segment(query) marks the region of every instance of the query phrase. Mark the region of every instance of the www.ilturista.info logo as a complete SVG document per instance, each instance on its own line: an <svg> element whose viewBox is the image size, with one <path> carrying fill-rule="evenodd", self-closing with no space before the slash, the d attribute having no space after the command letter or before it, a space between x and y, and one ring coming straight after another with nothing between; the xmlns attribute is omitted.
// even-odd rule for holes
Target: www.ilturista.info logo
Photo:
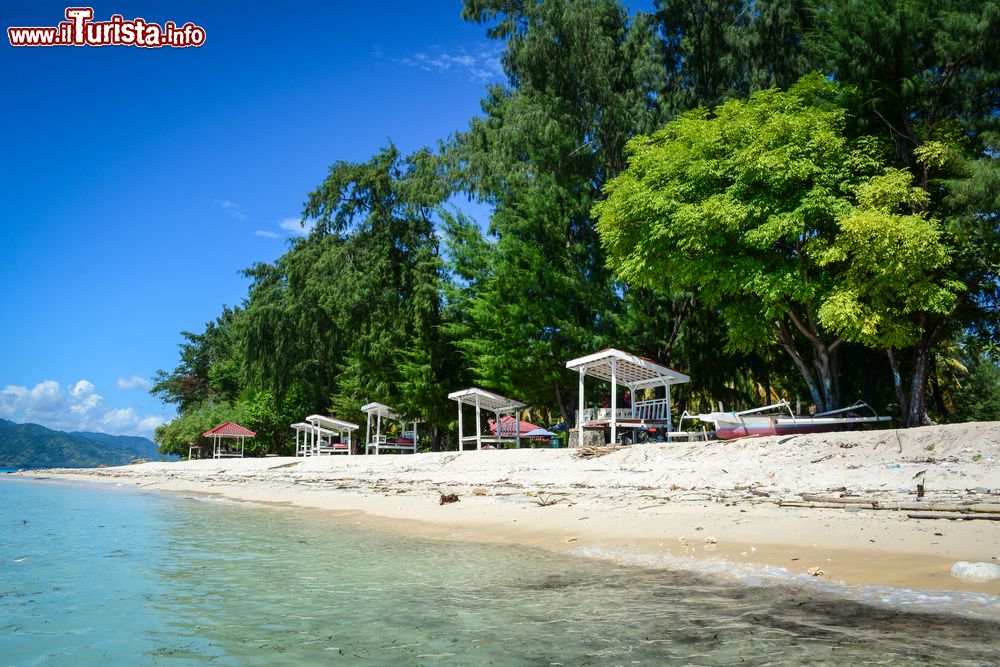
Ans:
<svg viewBox="0 0 1000 667"><path fill-rule="evenodd" d="M189 22L181 26L170 20L162 26L155 23L148 23L142 18L127 20L118 14L112 15L108 21L93 21L94 11L92 7L70 7L65 10L66 21L61 21L56 27L7 27L10 44L17 47L88 46L134 46L146 48L171 47L180 48L201 46L206 40L205 29Z"/></svg>

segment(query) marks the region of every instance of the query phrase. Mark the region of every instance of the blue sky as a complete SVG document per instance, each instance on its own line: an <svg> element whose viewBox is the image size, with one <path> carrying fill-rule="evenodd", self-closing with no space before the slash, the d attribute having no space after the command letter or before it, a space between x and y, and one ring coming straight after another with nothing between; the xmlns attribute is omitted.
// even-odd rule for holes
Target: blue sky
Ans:
<svg viewBox="0 0 1000 667"><path fill-rule="evenodd" d="M297 8L276 4L181 2L115 2L94 5L98 21L116 13L158 23L191 21L207 30L206 45L195 49L140 49L131 47L15 49L2 39L0 65L5 103L0 105L6 157L0 192L4 204L0 267L4 326L0 327L0 417L61 428L147 434L174 411L148 395L148 382L157 369L174 367L181 330L199 331L227 305L239 304L248 288L239 271L258 261L272 261L285 250L307 192L319 184L334 160L364 160L391 138L404 152L432 143L463 127L477 112L486 81L499 79L498 51L480 27L460 20L460 2L303 3ZM3 26L55 26L67 4L42 1L4 7Z"/></svg>
<svg viewBox="0 0 1000 667"><path fill-rule="evenodd" d="M248 284L239 271L257 262L275 260L287 247L307 193L319 185L335 160L364 160L392 139L404 153L431 144L468 125L489 82L501 80L498 46L485 38L485 28L460 20L461 0L430 2L304 2L295 4L116 0L94 5L95 21L117 14L159 24L192 22L206 29L207 41L200 48L71 47L15 49L0 39L0 78L5 102L0 107L6 161L0 189L3 205L0 251L3 325L0 329L0 417L63 429L146 435L175 412L147 394L154 372L175 367L181 330L201 331L224 307L241 303ZM3 26L57 26L67 4L37 0L3 5ZM468 209L486 223L483 206Z"/></svg>

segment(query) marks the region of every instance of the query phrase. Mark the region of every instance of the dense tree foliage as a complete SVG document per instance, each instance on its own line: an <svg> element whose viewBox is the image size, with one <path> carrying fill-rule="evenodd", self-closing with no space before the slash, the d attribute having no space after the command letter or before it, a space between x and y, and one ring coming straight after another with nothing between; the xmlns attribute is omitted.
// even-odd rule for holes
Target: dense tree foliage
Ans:
<svg viewBox="0 0 1000 667"><path fill-rule="evenodd" d="M1000 12L987 0L657 0L654 11L629 13L617 0L465 0L462 13L502 47L503 80L485 88L481 113L432 150L403 155L391 144L360 163L337 162L305 202L302 222L312 229L275 262L248 268L249 294L199 333L184 333L178 367L157 377L154 394L178 407L179 417L156 432L163 450L181 453L204 429L231 418L259 432L253 451L290 453L289 423L317 411L360 420L359 405L377 399L425 421L423 447L444 447L454 439L454 408L445 394L471 382L526 400L539 422L573 422L576 384L563 366L567 359L611 345L662 360L693 377L674 397L678 410L706 408L718 400L743 406L805 396L822 409L859 397L897 409L905 424L989 415L996 363L970 353L970 339L982 350L998 341L1000 173L997 162ZM453 204L467 197L491 205L490 221L469 220Z"/></svg>
<svg viewBox="0 0 1000 667"><path fill-rule="evenodd" d="M880 145L864 137L853 141L845 136L846 110L837 106L838 88L817 75L805 77L787 93L771 90L720 105L712 114L702 109L683 115L650 137L640 136L630 141L630 167L605 188L610 197L596 207L602 236L618 275L631 284L656 285L667 274L675 286L691 289L719 311L727 326L729 348L736 350L761 349L778 342L795 363L816 405L825 411L839 407L838 352L845 340L885 347L902 347L915 341L908 317L914 311L948 312L961 286L936 279L935 272L950 261L937 224L916 212L922 209L926 193L913 185L910 173L886 165ZM804 353L798 341L805 340L812 354Z"/></svg>

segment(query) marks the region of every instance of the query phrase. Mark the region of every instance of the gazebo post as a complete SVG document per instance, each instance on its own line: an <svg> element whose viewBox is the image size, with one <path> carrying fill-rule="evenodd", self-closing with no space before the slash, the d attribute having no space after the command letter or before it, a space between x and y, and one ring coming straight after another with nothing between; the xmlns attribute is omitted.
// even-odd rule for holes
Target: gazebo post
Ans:
<svg viewBox="0 0 1000 667"><path fill-rule="evenodd" d="M497 449L503 449L502 432L501 413L499 409L494 409L495 417L496 431L497 441Z"/></svg>
<svg viewBox="0 0 1000 667"><path fill-rule="evenodd" d="M617 368L616 359L612 356L610 369L611 377L611 446L617 442Z"/></svg>
<svg viewBox="0 0 1000 667"><path fill-rule="evenodd" d="M480 398L477 393L475 406L476 408L476 436L477 450L481 450L482 446L481 439L482 441L481 426L481 419Z"/></svg>
<svg viewBox="0 0 1000 667"><path fill-rule="evenodd" d="M368 447L372 441L370 432L371 420L371 412L366 412L366 455L368 452ZM376 454L377 452L377 446L376 448Z"/></svg>
<svg viewBox="0 0 1000 667"><path fill-rule="evenodd" d="M463 443L463 402L460 397L457 402L458 406L458 445L459 451L463 451L464 448Z"/></svg>
<svg viewBox="0 0 1000 667"><path fill-rule="evenodd" d="M584 429L583 427L585 404L584 390L585 386L585 370L582 366L579 372L578 405L577 426L578 432L578 447L584 447Z"/></svg>
<svg viewBox="0 0 1000 667"><path fill-rule="evenodd" d="M667 431L668 433L672 432L672 416L671 411L670 388L670 383L664 382L665 389L666 409L666 416L668 424L667 427Z"/></svg>
<svg viewBox="0 0 1000 667"><path fill-rule="evenodd" d="M516 448L519 449L521 445L520 422L520 410L516 410L515 413L516 444Z"/></svg>

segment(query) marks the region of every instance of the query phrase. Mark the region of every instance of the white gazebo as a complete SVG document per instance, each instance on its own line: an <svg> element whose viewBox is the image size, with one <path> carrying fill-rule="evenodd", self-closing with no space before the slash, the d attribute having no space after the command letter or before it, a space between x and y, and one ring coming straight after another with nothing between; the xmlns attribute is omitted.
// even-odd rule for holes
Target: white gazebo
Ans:
<svg viewBox="0 0 1000 667"><path fill-rule="evenodd" d="M672 430L671 421L670 386L690 381L688 376L648 359L615 349L607 349L566 362L567 369L579 371L579 409L577 415L577 426L579 443L582 447L584 427L610 427L611 443L616 443L618 428L665 428L668 432ZM585 409L584 391L586 375L609 382L611 386L610 408ZM663 385L665 392L665 397L637 401L635 391ZM631 405L620 410L617 405L617 386L628 387L632 398Z"/></svg>
<svg viewBox="0 0 1000 667"><path fill-rule="evenodd" d="M231 421L222 424L202 434L204 437L211 438L213 445L213 458L235 457L242 458L244 454L244 440L249 437L255 437L256 433ZM238 442L239 450L224 445L226 441ZM189 459L191 450L189 447Z"/></svg>
<svg viewBox="0 0 1000 667"><path fill-rule="evenodd" d="M527 404L478 388L469 388L450 393L447 398L457 401L458 405L459 439L458 438L459 451L463 451L465 443L476 442L476 450L481 450L484 443L500 447L504 442L513 442L519 449L521 437L520 429L516 427L512 429L514 437L504 436L504 431L501 427L501 414L515 414L515 424L520 424L520 412ZM475 409L476 434L471 436L465 436L463 426L463 408L465 404L473 405ZM483 438L481 419L481 410L488 410L494 413L497 427L495 435Z"/></svg>
<svg viewBox="0 0 1000 667"><path fill-rule="evenodd" d="M292 424L291 428L296 431L296 456L310 456L331 454L353 454L352 433L360 427L356 424L321 415L310 415L302 422ZM334 441L334 436L339 436L339 442Z"/></svg>
<svg viewBox="0 0 1000 667"><path fill-rule="evenodd" d="M377 402L373 402L362 406L361 410L366 413L366 454L372 451L377 455L383 450L407 452L416 453L417 443L417 426L418 420L404 417L388 406ZM401 428L401 436L390 440L382 431L384 421L399 421ZM375 433L372 437L372 427L373 417L375 422ZM413 429L407 430L407 424L411 424Z"/></svg>

